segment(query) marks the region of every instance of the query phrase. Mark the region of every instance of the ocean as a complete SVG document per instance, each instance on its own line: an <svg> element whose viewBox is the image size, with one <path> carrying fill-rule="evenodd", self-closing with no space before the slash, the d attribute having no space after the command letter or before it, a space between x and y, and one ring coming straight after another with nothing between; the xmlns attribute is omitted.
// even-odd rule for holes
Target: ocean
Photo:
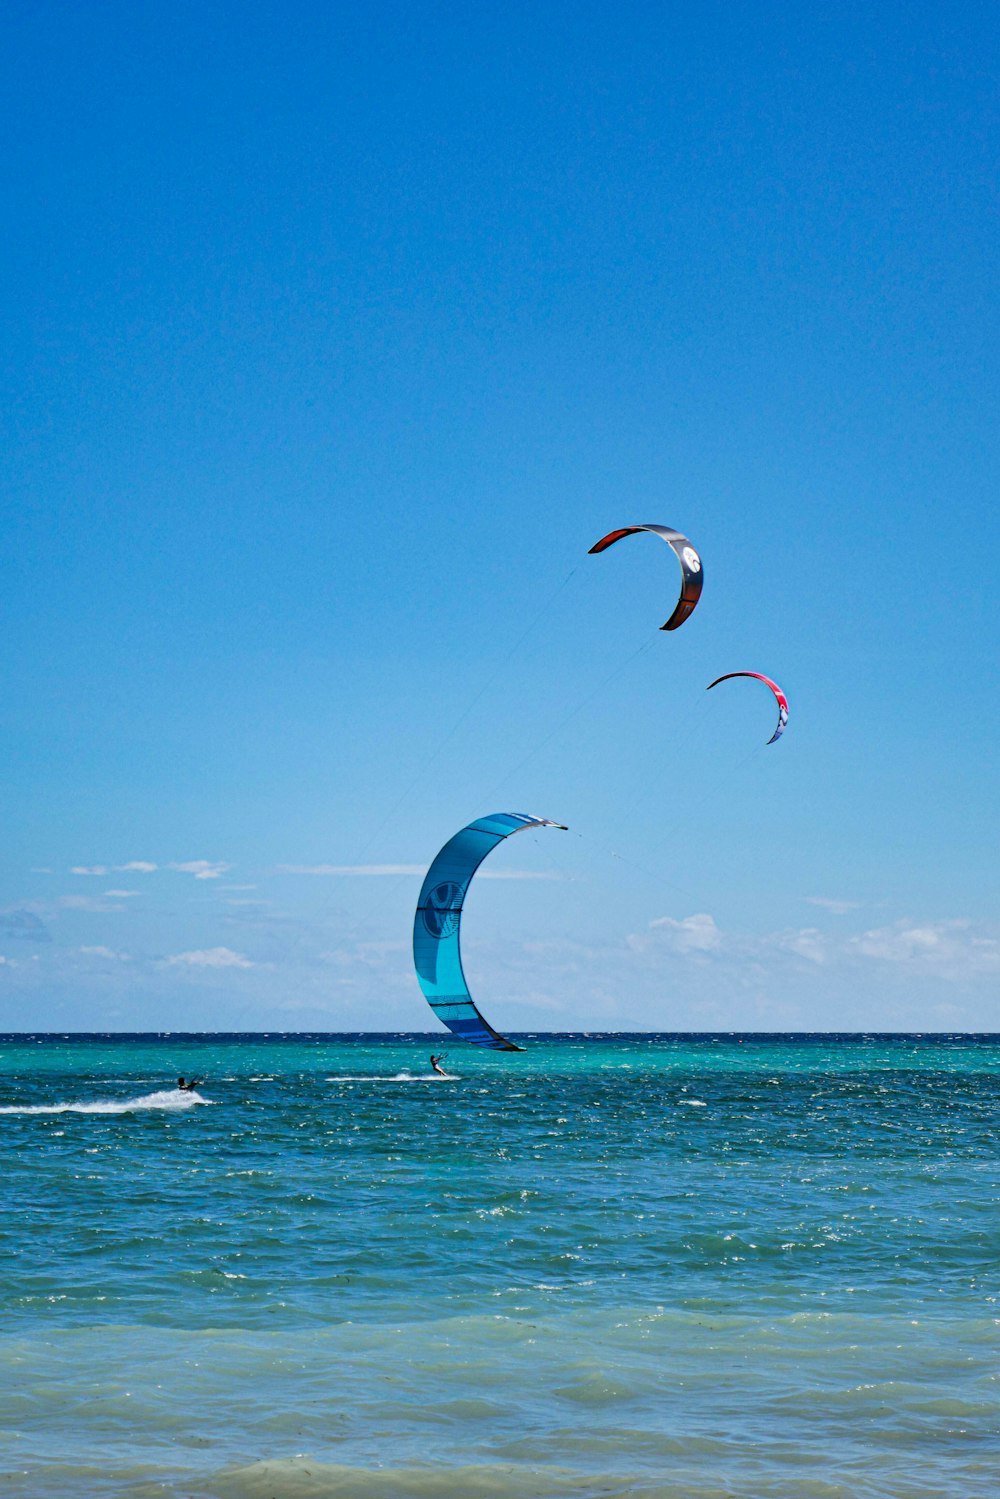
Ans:
<svg viewBox="0 0 1000 1499"><path fill-rule="evenodd" d="M627 1495L655 1499L996 1499L1000 1475L1000 1036L528 1036L522 1055L489 1054L436 1036L273 1035L8 1035L0 1039L3 1212L0 1221L0 1492L8 1499L244 1499L593 1499ZM429 1051L444 1051L448 1079L430 1075ZM194 1094L175 1089L177 1074L205 1078Z"/></svg>

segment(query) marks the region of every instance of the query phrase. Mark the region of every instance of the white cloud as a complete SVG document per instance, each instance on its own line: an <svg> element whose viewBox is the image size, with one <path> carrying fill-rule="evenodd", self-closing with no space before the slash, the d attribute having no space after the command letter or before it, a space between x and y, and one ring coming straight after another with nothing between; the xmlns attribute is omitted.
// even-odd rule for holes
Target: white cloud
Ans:
<svg viewBox="0 0 1000 1499"><path fill-rule="evenodd" d="M198 860L183 862L171 862L167 867L174 871L191 874L198 880L207 880L219 878L233 866L229 863L220 861Z"/></svg>
<svg viewBox="0 0 1000 1499"><path fill-rule="evenodd" d="M131 861L123 864L112 866L97 864L90 866L73 866L69 872L78 876L106 876L112 872L154 873L158 866L154 863L146 861Z"/></svg>
<svg viewBox="0 0 1000 1499"><path fill-rule="evenodd" d="M699 913L677 920L670 917L662 917L650 922L650 928L658 930L670 939L672 946L679 952L705 952L718 949L722 942L722 935L713 917L706 913Z"/></svg>
<svg viewBox="0 0 1000 1499"><path fill-rule="evenodd" d="M95 946L81 946L78 951L84 955L115 961L125 962L130 961L129 954L100 945Z"/></svg>
<svg viewBox="0 0 1000 1499"><path fill-rule="evenodd" d="M104 891L105 896L112 898L125 899L139 896L140 892L135 890L115 889Z"/></svg>
<svg viewBox="0 0 1000 1499"><path fill-rule="evenodd" d="M125 910L122 906L109 903L106 899L96 898L80 895L60 896L55 903L58 909L73 910L97 913L104 913Z"/></svg>
<svg viewBox="0 0 1000 1499"><path fill-rule="evenodd" d="M949 980L963 981L1000 972L1000 941L993 927L978 926L966 917L920 922L905 917L892 924L849 935L834 936L811 927L787 930L748 940L745 952L764 961L768 953L785 953L817 965L835 966L879 963L913 975L926 974Z"/></svg>
<svg viewBox="0 0 1000 1499"><path fill-rule="evenodd" d="M848 949L852 954L916 970L931 970L950 977L964 978L977 974L996 972L1000 967L1000 939L976 929L968 918L961 918L918 924L905 917L891 925L870 930L850 939Z"/></svg>
<svg viewBox="0 0 1000 1499"><path fill-rule="evenodd" d="M936 926L932 924L920 927L903 920L891 926L869 930L852 940L852 946L863 955L894 962L907 962L940 953L944 939L943 924Z"/></svg>
<svg viewBox="0 0 1000 1499"><path fill-rule="evenodd" d="M958 983L1000 975L1000 928L960 918L916 922L909 918L855 934L825 932L815 927L791 928L770 933L733 935L722 933L710 915L701 913L680 919L665 916L650 923L650 933L633 934L625 940L634 954L655 955L657 945L665 942L672 952L697 958L710 955L730 972L778 975L782 961L798 961L826 969L831 976L839 973L843 983L849 983L852 970L875 963L915 977L921 974Z"/></svg>
<svg viewBox="0 0 1000 1499"><path fill-rule="evenodd" d="M426 864L330 865L324 864L311 866L295 865L277 865L277 872L282 874L343 877L422 876L428 871ZM499 868L482 870L476 876L477 880L486 879L515 880L556 880L562 877L554 872Z"/></svg>
<svg viewBox="0 0 1000 1499"><path fill-rule="evenodd" d="M811 896L806 898L807 902L813 905L824 909L835 915L843 915L853 910L859 909L860 903L855 901L833 898Z"/></svg>
<svg viewBox="0 0 1000 1499"><path fill-rule="evenodd" d="M829 956L829 944L823 934L816 928L805 928L797 931L788 931L778 934L767 940L774 946L781 950L806 959L816 964L824 964Z"/></svg>
<svg viewBox="0 0 1000 1499"><path fill-rule="evenodd" d="M165 960L168 964L219 969L224 968L236 968L247 969L258 966L244 955L224 947L216 947L211 949L190 951L170 956Z"/></svg>
<svg viewBox="0 0 1000 1499"><path fill-rule="evenodd" d="M277 872L283 874L314 876L379 876L420 875L426 872L426 866L413 864L352 865L348 866L322 864L313 866L299 865L277 865Z"/></svg>

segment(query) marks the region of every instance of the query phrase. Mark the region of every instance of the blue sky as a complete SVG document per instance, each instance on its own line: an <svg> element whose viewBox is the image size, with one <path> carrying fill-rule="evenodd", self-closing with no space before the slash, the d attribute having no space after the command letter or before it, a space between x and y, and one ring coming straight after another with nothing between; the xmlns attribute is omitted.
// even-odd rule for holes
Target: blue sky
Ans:
<svg viewBox="0 0 1000 1499"><path fill-rule="evenodd" d="M570 833L521 834L497 853L467 907L464 956L482 1008L502 1028L997 1028L997 808L998 20L991 5L847 7L819 16L790 5L448 5L73 7L42 3L7 8L0 59L4 135L3 355L4 524L0 1028L431 1028L408 958L418 874L454 829L483 812L525 809L570 824ZM586 549L611 527L650 520L683 529L705 558L700 609L679 632L655 633L677 596L672 557L648 536L590 558ZM791 724L771 748L772 702L754 683L706 684L737 668L773 675L790 696Z"/></svg>

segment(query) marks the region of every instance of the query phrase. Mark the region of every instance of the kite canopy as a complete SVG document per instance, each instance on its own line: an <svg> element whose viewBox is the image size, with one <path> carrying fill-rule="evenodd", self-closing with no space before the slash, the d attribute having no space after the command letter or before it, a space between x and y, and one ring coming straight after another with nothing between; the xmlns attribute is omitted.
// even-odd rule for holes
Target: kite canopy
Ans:
<svg viewBox="0 0 1000 1499"><path fill-rule="evenodd" d="M591 554L602 552L624 537L641 532L651 532L661 537L674 551L681 567L682 579L680 597L672 614L660 628L664 630L674 630L686 621L699 601L703 585L703 565L699 554L686 537L678 532L662 525L647 524L628 526L610 532L589 549Z"/></svg>
<svg viewBox="0 0 1000 1499"><path fill-rule="evenodd" d="M738 671L721 676L711 683L706 690L710 690L721 682L738 677L747 677L755 679L765 684L773 693L778 703L778 725L768 744L774 743L782 734L788 721L788 704L786 696L780 687L773 681L760 673L747 671Z"/></svg>
<svg viewBox="0 0 1000 1499"><path fill-rule="evenodd" d="M458 1037L495 1050L517 1051L522 1049L495 1031L482 1016L473 1001L462 968L459 936L464 901L473 876L481 863L497 845L511 835L531 827L564 827L548 820L523 814L499 813L477 819L458 832L442 847L424 878L415 915L413 945L415 967L422 992L441 1021Z"/></svg>

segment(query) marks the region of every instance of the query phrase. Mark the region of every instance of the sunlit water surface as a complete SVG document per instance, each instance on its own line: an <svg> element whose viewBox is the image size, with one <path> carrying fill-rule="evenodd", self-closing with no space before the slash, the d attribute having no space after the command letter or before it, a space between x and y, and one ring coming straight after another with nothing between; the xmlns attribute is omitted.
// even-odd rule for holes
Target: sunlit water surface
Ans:
<svg viewBox="0 0 1000 1499"><path fill-rule="evenodd" d="M748 1499L995 1498L1000 1474L1000 1037L536 1037L519 1056L447 1047L448 1080L428 1074L429 1037L0 1037L3 1213L0 1223L0 1483L11 1499L75 1496L396 1499L535 1499L621 1495ZM195 1095L171 1085L177 1073L206 1077Z"/></svg>

